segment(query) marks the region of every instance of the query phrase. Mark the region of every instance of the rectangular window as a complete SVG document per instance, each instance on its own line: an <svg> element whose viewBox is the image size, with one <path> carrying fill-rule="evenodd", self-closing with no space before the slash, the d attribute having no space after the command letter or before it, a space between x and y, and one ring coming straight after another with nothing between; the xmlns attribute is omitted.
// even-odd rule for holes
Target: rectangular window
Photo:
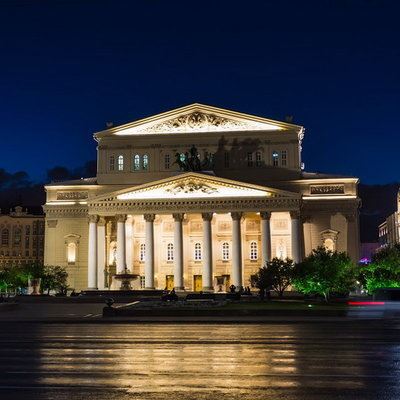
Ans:
<svg viewBox="0 0 400 400"><path fill-rule="evenodd" d="M261 152L256 152L256 166L259 167L262 165L262 156Z"/></svg>
<svg viewBox="0 0 400 400"><path fill-rule="evenodd" d="M170 154L166 154L164 158L164 169L170 169Z"/></svg>
<svg viewBox="0 0 400 400"><path fill-rule="evenodd" d="M247 152L247 163L248 167L252 167L253 165L253 155L250 151L248 154Z"/></svg>
<svg viewBox="0 0 400 400"><path fill-rule="evenodd" d="M110 171L114 171L115 167L115 158L114 156L110 156L109 163L109 167Z"/></svg>
<svg viewBox="0 0 400 400"><path fill-rule="evenodd" d="M272 154L272 165L274 166L278 166L279 164L279 153L277 151L273 151Z"/></svg>
<svg viewBox="0 0 400 400"><path fill-rule="evenodd" d="M287 150L282 150L281 155L281 166L287 166Z"/></svg>
<svg viewBox="0 0 400 400"><path fill-rule="evenodd" d="M230 156L229 152L225 152L224 157L224 166L225 168L229 168L230 166Z"/></svg>
<svg viewBox="0 0 400 400"><path fill-rule="evenodd" d="M25 239L25 248L29 248L30 243L30 239L29 236L26 236Z"/></svg>
<svg viewBox="0 0 400 400"><path fill-rule="evenodd" d="M140 288L143 289L145 288L145 276L140 276Z"/></svg>
<svg viewBox="0 0 400 400"><path fill-rule="evenodd" d="M139 171L140 169L140 156L141 155L138 154L134 155L133 160L133 171Z"/></svg>
<svg viewBox="0 0 400 400"><path fill-rule="evenodd" d="M118 171L123 171L124 167L124 159L122 155L119 155L118 158Z"/></svg>

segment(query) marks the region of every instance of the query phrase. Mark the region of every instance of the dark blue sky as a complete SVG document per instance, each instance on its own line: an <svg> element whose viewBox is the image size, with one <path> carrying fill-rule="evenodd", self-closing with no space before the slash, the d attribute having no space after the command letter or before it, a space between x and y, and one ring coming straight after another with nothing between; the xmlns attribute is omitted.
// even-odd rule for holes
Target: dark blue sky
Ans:
<svg viewBox="0 0 400 400"><path fill-rule="evenodd" d="M307 170L359 176L364 183L382 183L400 180L398 165L399 150L400 58L399 2L378 0L330 1L188 1L158 0L136 1L100 0L0 0L1 157L0 166L10 171L25 170L35 179L44 179L46 169L58 165L76 167L95 157L95 143L92 139L93 132L104 128L106 120L119 124L193 102L201 102L276 119L293 114L295 123L306 126L303 158Z"/></svg>

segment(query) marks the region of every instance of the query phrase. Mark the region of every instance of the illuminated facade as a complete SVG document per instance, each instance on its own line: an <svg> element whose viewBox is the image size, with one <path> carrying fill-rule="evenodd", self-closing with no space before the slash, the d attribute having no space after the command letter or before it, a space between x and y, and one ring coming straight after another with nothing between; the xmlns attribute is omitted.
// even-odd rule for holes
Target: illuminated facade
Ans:
<svg viewBox="0 0 400 400"><path fill-rule="evenodd" d="M225 291L230 284L248 286L250 277L264 262L274 257L289 257L298 262L315 247L323 245L332 250L347 251L355 262L359 254L357 178L302 172L301 147L304 131L303 127L200 104L194 104L117 127L111 127L93 135L98 144L98 158L97 177L47 185L45 262L49 264L65 265L69 271L70 286L77 290L119 288L113 275L127 271L139 276L133 283L133 288L166 288Z"/></svg>
<svg viewBox="0 0 400 400"><path fill-rule="evenodd" d="M12 265L23 264L33 262L43 262L44 252L44 216L29 214L28 211L17 205L14 210L10 210L10 214L0 214L0 265Z"/></svg>
<svg viewBox="0 0 400 400"><path fill-rule="evenodd" d="M379 225L379 242L381 246L392 245L396 243L400 243L400 189L397 196L397 210L386 218L386 219L383 223Z"/></svg>

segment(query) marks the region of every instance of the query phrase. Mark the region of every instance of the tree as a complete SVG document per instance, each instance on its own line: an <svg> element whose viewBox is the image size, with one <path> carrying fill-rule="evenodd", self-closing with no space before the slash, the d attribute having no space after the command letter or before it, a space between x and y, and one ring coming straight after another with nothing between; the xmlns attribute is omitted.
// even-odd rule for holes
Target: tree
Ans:
<svg viewBox="0 0 400 400"><path fill-rule="evenodd" d="M396 244L392 246L383 248L374 255L373 255L371 264L364 266L361 268L359 280L367 289L369 293L373 293L380 288L395 288L400 287L400 244Z"/></svg>
<svg viewBox="0 0 400 400"><path fill-rule="evenodd" d="M318 247L307 257L300 263L295 265L293 273L293 284L299 291L305 294L315 294L322 295L328 303L331 293L347 293L354 287L356 280L356 269L349 256L343 252L334 252L327 250L323 247Z"/></svg>
<svg viewBox="0 0 400 400"><path fill-rule="evenodd" d="M64 267L58 266L46 265L44 267L41 284L41 291L47 291L48 295L52 289L59 293L66 294L68 273L66 271Z"/></svg>
<svg viewBox="0 0 400 400"><path fill-rule="evenodd" d="M292 279L293 267L293 261L287 257L285 260L278 258L273 258L271 261L267 262L265 266L260 268L258 272L251 278L252 284L258 288L263 290L267 289L271 289L277 292L280 298L282 297L284 292L291 283Z"/></svg>

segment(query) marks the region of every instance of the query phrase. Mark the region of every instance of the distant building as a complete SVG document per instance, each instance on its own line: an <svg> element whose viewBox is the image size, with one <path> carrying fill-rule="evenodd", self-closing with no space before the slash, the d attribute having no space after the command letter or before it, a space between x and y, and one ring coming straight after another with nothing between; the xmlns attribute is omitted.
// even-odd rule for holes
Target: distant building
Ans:
<svg viewBox="0 0 400 400"><path fill-rule="evenodd" d="M400 216L399 218L400 212L400 189L397 196L397 208L395 212L387 217L385 221L379 225L379 242L381 246L393 245L395 243L400 243Z"/></svg>
<svg viewBox="0 0 400 400"><path fill-rule="evenodd" d="M36 261L43 262L44 246L44 216L30 214L20 206L16 206L13 212L11 209L9 214L4 214L0 213L0 265L13 265Z"/></svg>
<svg viewBox="0 0 400 400"><path fill-rule="evenodd" d="M373 256L376 252L380 246L378 242L367 242L365 243L361 243L361 254L359 262L363 264L369 264L371 261Z"/></svg>

